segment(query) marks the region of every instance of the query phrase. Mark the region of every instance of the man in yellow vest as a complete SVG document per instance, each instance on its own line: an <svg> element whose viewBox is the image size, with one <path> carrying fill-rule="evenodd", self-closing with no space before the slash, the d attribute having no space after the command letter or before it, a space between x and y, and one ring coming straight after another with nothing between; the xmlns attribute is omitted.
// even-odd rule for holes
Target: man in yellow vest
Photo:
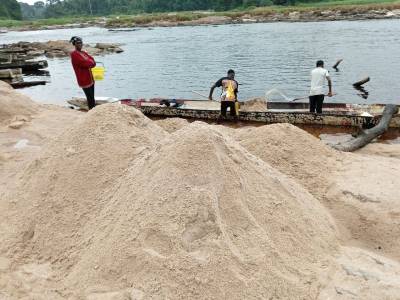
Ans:
<svg viewBox="0 0 400 300"><path fill-rule="evenodd" d="M238 114L236 110L236 106L238 89L238 83L235 79L235 74L234 70L229 70L226 77L220 79L211 87L209 95L209 100L213 100L212 96L215 88L220 87L222 88L221 101L221 116L225 118L226 116L228 106L230 110L230 115L236 119Z"/></svg>

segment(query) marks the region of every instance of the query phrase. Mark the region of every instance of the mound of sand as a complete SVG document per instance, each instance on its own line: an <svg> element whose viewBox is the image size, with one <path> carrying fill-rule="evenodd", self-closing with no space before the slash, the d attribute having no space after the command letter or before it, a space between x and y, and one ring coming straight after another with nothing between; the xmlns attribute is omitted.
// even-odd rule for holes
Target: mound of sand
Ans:
<svg viewBox="0 0 400 300"><path fill-rule="evenodd" d="M259 111L264 112L268 110L267 103L267 102L265 99L261 98L253 98L247 100L241 105L240 110L244 112Z"/></svg>
<svg viewBox="0 0 400 300"><path fill-rule="evenodd" d="M318 273L326 271L336 250L335 228L329 216L319 202L298 185L240 147L234 140L225 138L206 124L195 123L182 129L155 152L134 162L118 185L118 189L111 189L104 197L109 200L100 214L96 214L84 240L91 241L81 253L80 261L72 267L67 282L72 286L80 286L79 290L101 283L106 286L112 286L122 278L149 297L181 299L272 297L276 295L292 299L311 298L318 294Z"/></svg>
<svg viewBox="0 0 400 300"><path fill-rule="evenodd" d="M234 132L235 137L240 143L244 147L251 153L259 157L283 173L294 178L308 188L310 192L317 194L322 193L333 177L333 173L339 169L343 158L342 154L334 150L313 136L295 126L288 124L274 124L255 128L249 127L239 129Z"/></svg>
<svg viewBox="0 0 400 300"><path fill-rule="evenodd" d="M164 129L166 131L170 133L172 133L188 125L189 123L186 119L178 118L165 118L167 119L163 119L155 121L157 125L158 125Z"/></svg>
<svg viewBox="0 0 400 300"><path fill-rule="evenodd" d="M398 180L400 173L398 158L372 155L344 154L333 150L311 135L291 125L281 124L236 129L177 119L171 119L153 122L132 107L109 103L72 119L60 136L57 128L42 144L32 139L32 143L40 146L27 167L23 163L13 165L21 171L0 181L0 299L86 299L90 300L119 299L361 299L396 299L400 289L399 238ZM26 128L16 131L8 127L8 133L19 133L18 140L23 138L26 130L46 130L45 124L33 125L42 110ZM12 152L0 153L0 165L6 168L3 174L12 169ZM23 151L16 158L22 159Z"/></svg>
<svg viewBox="0 0 400 300"><path fill-rule="evenodd" d="M301 299L316 298L326 273L333 263L338 247L335 227L329 215L319 202L299 185L244 149L233 139L223 135L211 126L198 122L189 125L168 137L164 131L132 108L116 105L104 105L90 112L85 120L76 125L50 145L43 157L35 162L23 177L23 193L13 198L14 221L4 242L10 247L8 254L16 265L32 260L41 263L33 269L48 275L51 288L57 288L64 297L107 299L111 297L191 299L213 298L218 299L270 298ZM29 201L33 203L31 209L25 208ZM49 261L54 273L49 270Z"/></svg>
<svg viewBox="0 0 400 300"><path fill-rule="evenodd" d="M9 195L8 209L22 215L15 219L16 225L21 231L22 235L16 236L6 230L14 225L4 220L0 229L5 229L4 236L11 234L10 239L14 244L13 252L21 255L25 252L38 254L46 261L53 261L62 257L68 257L68 261L73 262L77 249L77 243L82 243L75 238L81 235L84 225L90 221L86 216L91 213L97 213L102 207L103 199L101 195L105 188L113 184L123 173L128 167L130 161L135 159L150 149L165 136L165 132L135 109L125 106L116 104L100 106L93 110L84 118L69 128L60 136L46 147L43 154L31 163L21 176L20 193L16 195ZM28 240L34 236L35 241L30 248L27 244Z"/></svg>
<svg viewBox="0 0 400 300"><path fill-rule="evenodd" d="M400 178L400 168L394 166L398 166L398 159L373 156L362 157L352 154L339 152L331 148L313 136L290 124L274 124L256 128L252 127L228 131L230 135L234 136L248 151L264 160L283 173L293 178L304 186L311 193L319 199L332 213L341 229L342 238L350 244L360 246L399 260L400 242L400 224L399 220L400 210L396 209L398 200L397 183L396 178Z"/></svg>
<svg viewBox="0 0 400 300"><path fill-rule="evenodd" d="M28 97L21 94L15 92L13 88L8 84L0 80L0 125L9 123L13 121L19 122L21 118L24 120L29 118L38 111L39 105L34 102Z"/></svg>

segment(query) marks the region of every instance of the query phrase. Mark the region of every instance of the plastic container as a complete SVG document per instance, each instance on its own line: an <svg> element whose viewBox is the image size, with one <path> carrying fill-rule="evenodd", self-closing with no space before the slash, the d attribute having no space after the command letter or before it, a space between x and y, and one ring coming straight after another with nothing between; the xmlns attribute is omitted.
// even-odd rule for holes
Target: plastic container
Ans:
<svg viewBox="0 0 400 300"><path fill-rule="evenodd" d="M99 62L95 63L97 64L96 67L92 68L91 70L93 78L95 81L99 81L104 80L105 68L103 63ZM101 64L99 67L98 64Z"/></svg>

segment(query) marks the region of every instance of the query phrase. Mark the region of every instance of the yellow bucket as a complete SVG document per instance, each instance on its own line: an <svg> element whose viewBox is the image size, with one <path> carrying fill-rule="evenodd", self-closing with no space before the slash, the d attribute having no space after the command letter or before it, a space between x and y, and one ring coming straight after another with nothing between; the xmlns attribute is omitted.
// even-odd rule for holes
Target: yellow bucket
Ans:
<svg viewBox="0 0 400 300"><path fill-rule="evenodd" d="M93 78L95 81L99 81L104 80L105 69L103 64L101 63L100 62L101 66L97 66L91 69L92 74ZM97 64L99 64L98 62Z"/></svg>

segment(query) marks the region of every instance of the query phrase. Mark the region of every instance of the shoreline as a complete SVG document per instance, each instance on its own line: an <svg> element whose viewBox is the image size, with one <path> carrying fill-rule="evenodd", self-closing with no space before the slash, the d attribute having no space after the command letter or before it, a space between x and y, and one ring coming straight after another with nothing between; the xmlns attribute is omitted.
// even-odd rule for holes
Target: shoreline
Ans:
<svg viewBox="0 0 400 300"><path fill-rule="evenodd" d="M4 33L8 31L28 31L45 30L66 29L96 27L106 28L110 30L124 28L128 31L133 31L142 28L167 27L192 26L211 26L237 24L268 23L281 22L314 22L337 21L383 20L400 19L400 3L389 4L363 5L325 6L319 7L312 7L298 6L278 8L258 8L246 11L229 11L224 13L216 12L184 12L153 14L129 15L121 16L101 17L86 19L79 18L59 19L53 19L29 21L20 21L0 22L0 32Z"/></svg>

